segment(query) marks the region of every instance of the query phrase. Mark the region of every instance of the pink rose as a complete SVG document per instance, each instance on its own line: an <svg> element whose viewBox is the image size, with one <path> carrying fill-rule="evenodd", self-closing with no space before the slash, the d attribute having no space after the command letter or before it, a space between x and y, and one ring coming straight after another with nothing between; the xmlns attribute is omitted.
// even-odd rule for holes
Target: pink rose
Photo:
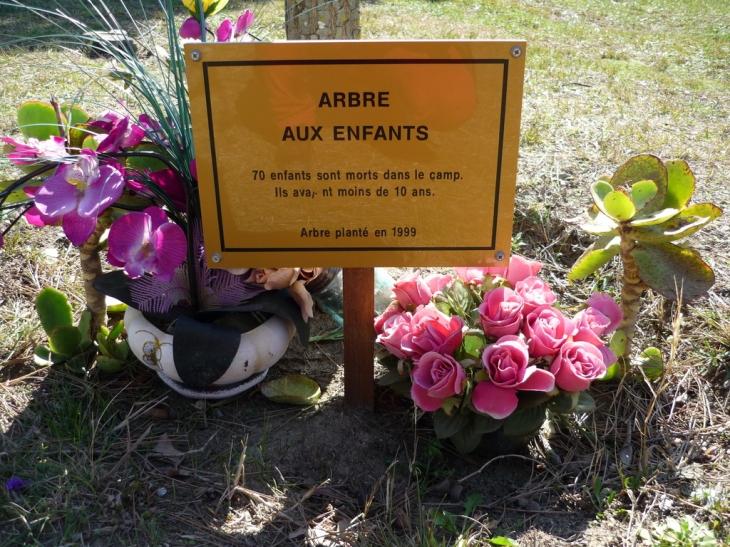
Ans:
<svg viewBox="0 0 730 547"><path fill-rule="evenodd" d="M486 335L498 338L505 335L513 335L518 333L522 322L523 299L511 289L504 287L500 287L489 291L485 295L484 302L479 306L478 311L482 327Z"/></svg>
<svg viewBox="0 0 730 547"><path fill-rule="evenodd" d="M555 383L555 379L551 373L535 366L528 366L529 361L528 346L520 337L512 335L502 336L496 343L487 347L482 356L482 361L491 381L477 383L472 394L472 403L477 410L496 419L503 419L510 415L516 408L518 404L517 390L547 392L553 390Z"/></svg>
<svg viewBox="0 0 730 547"><path fill-rule="evenodd" d="M604 334L609 334L613 332L617 329L623 318L623 313L621 307L608 295L596 292L594 292L587 302L587 305L597 310L610 319L610 323L603 333Z"/></svg>
<svg viewBox="0 0 730 547"><path fill-rule="evenodd" d="M516 283L525 279L531 276L536 276L542 267L542 263L535 261L531 261L517 255L511 255L508 268L493 267L487 268L489 273L500 276L507 280L512 287L515 287Z"/></svg>
<svg viewBox="0 0 730 547"><path fill-rule="evenodd" d="M391 353L400 359L404 359L407 357L402 348L402 341L405 335L409 333L411 329L411 314L407 312L402 314L391 316L384 326L382 333L377 336L376 341L381 344Z"/></svg>
<svg viewBox="0 0 730 547"><path fill-rule="evenodd" d="M543 305L553 305L557 299L556 296L547 284L541 279L535 276L530 276L522 280L515 283L515 292L523 298L524 302L523 314L527 314L539 307Z"/></svg>
<svg viewBox="0 0 730 547"><path fill-rule="evenodd" d="M473 283L477 285L481 285L484 278L488 273L489 268L485 267L456 267L454 269L460 279L466 283Z"/></svg>
<svg viewBox="0 0 730 547"><path fill-rule="evenodd" d="M424 411L434 411L440 408L445 398L461 393L466 379L466 374L462 365L449 355L443 355L436 352L428 352L423 355L414 369L412 375L413 381L411 395L416 405Z"/></svg>
<svg viewBox="0 0 730 547"><path fill-rule="evenodd" d="M391 304L385 310L381 315L376 317L374 321L374 325L375 331L378 335L382 334L384 330L390 319L396 316L399 316L403 311L399 306L395 306Z"/></svg>
<svg viewBox="0 0 730 547"><path fill-rule="evenodd" d="M553 374L559 388L568 391L579 391L587 389L593 380L604 375L606 371L606 365L602 354L597 347L587 342L566 342L562 347L551 365L550 370Z"/></svg>
<svg viewBox="0 0 730 547"><path fill-rule="evenodd" d="M577 332L573 337L573 341L582 341L590 343L596 346L600 346L604 343L599 337L604 334L611 322L609 318L599 311L591 307L580 311L573 317L573 321L577 328Z"/></svg>
<svg viewBox="0 0 730 547"><path fill-rule="evenodd" d="M556 354L560 348L577 330L573 322L556 309L550 306L541 306L525 316L525 323L522 331L528 341L530 355L534 357L544 357Z"/></svg>
<svg viewBox="0 0 730 547"><path fill-rule="evenodd" d="M433 296L443 291L443 290L453 279L451 275L432 274L427 277L424 280Z"/></svg>
<svg viewBox="0 0 730 547"><path fill-rule="evenodd" d="M402 337L401 348L404 353L418 362L422 355L429 352L436 352L446 355L451 355L462 343L464 322L459 316L447 316L432 306L428 306L419 309L413 314L410 320L411 327L409 332Z"/></svg>
<svg viewBox="0 0 730 547"><path fill-rule="evenodd" d="M393 296L398 301L402 308L409 309L409 306L415 307L426 304L430 302L433 294L427 283L420 277L420 271L405 274L396 281L393 288Z"/></svg>

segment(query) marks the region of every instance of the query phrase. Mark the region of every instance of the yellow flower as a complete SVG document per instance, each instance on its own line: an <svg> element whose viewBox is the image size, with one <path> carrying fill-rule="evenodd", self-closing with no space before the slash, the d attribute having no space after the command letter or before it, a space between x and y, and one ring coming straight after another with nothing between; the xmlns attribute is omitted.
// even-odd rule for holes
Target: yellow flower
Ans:
<svg viewBox="0 0 730 547"><path fill-rule="evenodd" d="M225 7L229 0L202 0L202 4L205 17L208 17L218 12ZM198 0L182 0L183 5L189 11L192 16L197 18L199 15L197 11Z"/></svg>

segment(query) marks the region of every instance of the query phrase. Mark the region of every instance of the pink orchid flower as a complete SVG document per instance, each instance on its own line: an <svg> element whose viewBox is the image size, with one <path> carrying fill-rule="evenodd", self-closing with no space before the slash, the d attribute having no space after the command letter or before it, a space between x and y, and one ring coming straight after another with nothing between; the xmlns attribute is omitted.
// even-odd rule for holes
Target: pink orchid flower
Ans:
<svg viewBox="0 0 730 547"><path fill-rule="evenodd" d="M495 343L487 347L482 356L482 362L489 376L489 381L477 383L472 394L472 403L477 410L496 419L502 419L508 417L517 408L518 402L517 391L536 391L549 392L555 387L555 377L549 372L529 364L528 346L519 336L507 335L502 337Z"/></svg>
<svg viewBox="0 0 730 547"><path fill-rule="evenodd" d="M109 264L123 268L132 279L140 278L146 271L165 282L171 281L177 268L185 260L187 249L186 237L181 227L169 221L165 212L158 207L150 207L141 212L131 212L116 220L111 226L108 239L109 249L108 256Z"/></svg>
<svg viewBox="0 0 730 547"><path fill-rule="evenodd" d="M233 35L234 39L240 38L245 35L252 24L254 20L254 14L247 8L238 18L235 26Z"/></svg>
<svg viewBox="0 0 730 547"><path fill-rule="evenodd" d="M97 148L97 153L108 152L116 152L120 151L124 148L129 148L137 145L142 141L145 136L145 132L143 128L135 124L131 123L129 116L124 117L116 120L111 123L111 128L106 136L100 135L101 139Z"/></svg>
<svg viewBox="0 0 730 547"><path fill-rule="evenodd" d="M43 141L31 137L26 144L9 137L0 137L0 140L13 148L7 154L8 159L17 166L30 165L35 163L39 160L55 160L60 159L68 155L65 148L65 139L58 136L52 136L48 139Z"/></svg>
<svg viewBox="0 0 730 547"><path fill-rule="evenodd" d="M184 39L200 40L202 36L201 27L199 21L193 17L188 17L183 23L180 27L179 32L179 36Z"/></svg>
<svg viewBox="0 0 730 547"><path fill-rule="evenodd" d="M177 174L172 169L165 169L148 173L147 176L165 192L180 212L186 212L186 197L185 190L181 181ZM128 177L126 180L126 186L139 194L149 197L154 197L154 195L143 183Z"/></svg>
<svg viewBox="0 0 730 547"><path fill-rule="evenodd" d="M60 221L62 217L60 216L50 216L42 214L36 205L34 205L27 210L24 215L27 222L31 225L41 227L52 225L54 225ZM28 197L34 198L39 188L39 187L28 186L23 188L23 190Z"/></svg>
<svg viewBox="0 0 730 547"><path fill-rule="evenodd" d="M95 151L85 148L79 155L76 163L63 165L56 170L55 174L48 178L36 193L35 203L40 213L50 217L62 216L62 226L66 235L74 245L81 245L89 238L96 228L97 217L121 196L124 186L124 178L119 169L112 165L100 165Z"/></svg>

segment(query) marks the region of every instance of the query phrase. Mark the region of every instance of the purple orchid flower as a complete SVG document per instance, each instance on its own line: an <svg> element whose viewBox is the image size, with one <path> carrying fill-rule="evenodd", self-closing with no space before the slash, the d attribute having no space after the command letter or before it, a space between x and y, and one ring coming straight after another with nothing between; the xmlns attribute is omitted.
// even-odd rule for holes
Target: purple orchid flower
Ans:
<svg viewBox="0 0 730 547"><path fill-rule="evenodd" d="M229 19L225 19L219 26L216 32L216 37L218 42L229 42L233 35L233 24Z"/></svg>
<svg viewBox="0 0 730 547"><path fill-rule="evenodd" d="M148 173L147 176L163 190L173 202L180 212L186 212L186 197L185 190L181 181L176 172L171 169L164 169ZM126 183L127 187L139 194L150 197L155 195L145 187L143 183L133 179L127 178Z"/></svg>
<svg viewBox="0 0 730 547"><path fill-rule="evenodd" d="M254 20L254 14L247 8L238 18L234 30L233 34L234 40L245 35L252 24Z"/></svg>
<svg viewBox="0 0 730 547"><path fill-rule="evenodd" d="M169 220L165 211L158 207L150 207L141 212L130 212L113 223L110 229L108 240L109 249L108 260L111 265L123 267L131 279L140 278L146 271L163 281L171 281L178 266L184 261L187 251L186 237L181 227Z"/></svg>
<svg viewBox="0 0 730 547"><path fill-rule="evenodd" d="M56 224L61 220L61 216L53 216L43 215L38 208L36 204L26 211L24 216L29 224L35 226L42 227ZM30 186L28 187L24 187L23 190L28 197L34 198L40 187L36 187Z"/></svg>
<svg viewBox="0 0 730 547"><path fill-rule="evenodd" d="M113 121L111 129L107 135L102 138L97 148L97 152L117 152L124 148L129 148L138 145L143 139L146 133L143 128L130 122L129 116Z"/></svg>
<svg viewBox="0 0 730 547"><path fill-rule="evenodd" d="M29 138L27 144L18 141L9 137L0 137L0 140L13 148L7 155L8 159L17 166L30 165L44 159L55 160L60 159L68 155L65 148L65 139L58 136L53 136L46 140L40 141L35 138Z"/></svg>
<svg viewBox="0 0 730 547"><path fill-rule="evenodd" d="M190 17L184 21L179 30L179 36L184 39L200 40L202 36L201 27L199 22L195 17Z"/></svg>
<svg viewBox="0 0 730 547"><path fill-rule="evenodd" d="M39 212L49 217L62 217L62 226L67 237L76 246L82 245L92 234L96 226L97 217L121 196L124 186L124 178L119 169L112 165L100 165L95 151L85 148L79 155L76 163L63 165L56 170L55 174L48 178L36 193L35 203Z"/></svg>

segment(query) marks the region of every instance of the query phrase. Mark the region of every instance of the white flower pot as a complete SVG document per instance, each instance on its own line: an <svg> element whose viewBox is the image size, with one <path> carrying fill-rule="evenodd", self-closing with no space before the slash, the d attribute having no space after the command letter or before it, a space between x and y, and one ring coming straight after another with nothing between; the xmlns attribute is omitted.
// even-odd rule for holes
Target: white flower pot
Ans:
<svg viewBox="0 0 730 547"><path fill-rule="evenodd" d="M263 380L269 369L284 355L295 332L294 324L275 315L256 328L240 335L241 340L238 349L229 366L221 376L205 388L193 388L185 384L178 373L173 357L173 335L165 333L156 327L138 310L128 306L124 318L130 348L134 354L143 364L156 371L161 379L175 391L191 398L206 399L226 398L249 389Z"/></svg>

